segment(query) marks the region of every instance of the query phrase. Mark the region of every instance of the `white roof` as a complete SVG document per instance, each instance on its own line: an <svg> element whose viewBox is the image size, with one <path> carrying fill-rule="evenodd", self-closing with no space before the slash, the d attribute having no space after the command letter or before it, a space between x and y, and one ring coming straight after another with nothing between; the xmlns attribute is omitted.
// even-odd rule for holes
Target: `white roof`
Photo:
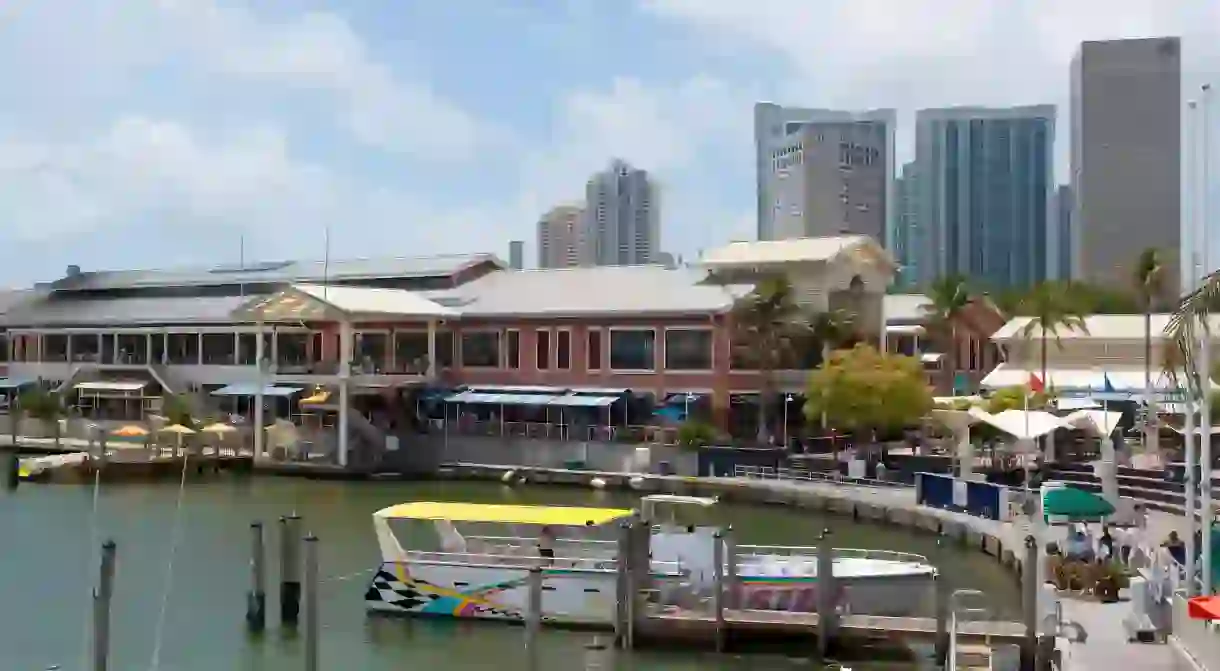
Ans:
<svg viewBox="0 0 1220 671"><path fill-rule="evenodd" d="M1071 413L1064 418L1065 422L1077 428L1087 429L1103 436L1108 436L1119 424L1124 413L1090 409L1082 409Z"/></svg>
<svg viewBox="0 0 1220 671"><path fill-rule="evenodd" d="M997 414L992 414L976 407L967 411L975 418L1019 439L1032 439L1066 426L1064 420L1052 414L1042 411L1006 410Z"/></svg>
<svg viewBox="0 0 1220 671"><path fill-rule="evenodd" d="M1059 339L1099 339L1122 340L1143 340L1145 331L1143 315L1094 314L1085 316L1085 323L1089 332L1059 328L1058 335ZM1022 331L1032 318L1027 316L1019 316L1011 319L991 336L993 341L999 341L1026 338ZM1151 319L1151 330L1154 341L1162 338L1172 315L1166 314L1152 314ZM1212 331L1220 334L1220 314L1211 318ZM1036 330L1028 336L1035 341L1041 337L1040 330Z"/></svg>
<svg viewBox="0 0 1220 671"><path fill-rule="evenodd" d="M800 238L765 241L739 241L705 252L697 262L704 266L753 266L775 264L809 262L825 262L841 256L860 252L868 254L870 260L883 260L889 265L895 265L892 259L870 236L856 235Z"/></svg>
<svg viewBox="0 0 1220 671"><path fill-rule="evenodd" d="M349 314L379 314L399 316L442 317L457 316L457 311L440 305L411 291L397 289L342 286L327 286L311 284L293 284L291 288Z"/></svg>
<svg viewBox="0 0 1220 671"><path fill-rule="evenodd" d="M883 299L883 311L885 322L889 324L896 321L908 322L923 321L927 319L926 306L930 306L931 300L928 296L920 294L886 294Z"/></svg>
<svg viewBox="0 0 1220 671"><path fill-rule="evenodd" d="M1106 391L1106 378L1115 392L1138 392L1144 390L1144 372L1142 366L1121 367L1115 366L1102 369L1088 368L1047 368L1046 379L1041 381L1047 386L1058 389L1085 390L1101 392ZM1042 378L1042 373L1038 368L1031 369L1010 363L1001 363L980 382L981 386L993 389L1027 385L1032 374ZM1162 371L1153 371L1153 388L1158 391L1173 390L1177 388L1169 375Z"/></svg>

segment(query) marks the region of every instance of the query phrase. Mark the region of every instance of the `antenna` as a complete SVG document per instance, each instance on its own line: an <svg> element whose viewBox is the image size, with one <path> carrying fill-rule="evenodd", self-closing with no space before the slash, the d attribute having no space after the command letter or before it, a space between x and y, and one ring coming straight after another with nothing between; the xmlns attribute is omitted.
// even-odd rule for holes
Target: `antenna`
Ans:
<svg viewBox="0 0 1220 671"><path fill-rule="evenodd" d="M324 247L323 270L323 300L327 300L328 295L329 275L330 253L330 226L328 222L324 229Z"/></svg>

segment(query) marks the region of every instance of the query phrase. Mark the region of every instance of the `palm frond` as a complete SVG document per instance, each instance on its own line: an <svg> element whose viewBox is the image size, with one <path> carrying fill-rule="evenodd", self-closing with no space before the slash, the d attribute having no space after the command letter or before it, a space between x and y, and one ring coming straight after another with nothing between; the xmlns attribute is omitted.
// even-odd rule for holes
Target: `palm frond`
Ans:
<svg viewBox="0 0 1220 671"><path fill-rule="evenodd" d="M1209 321L1210 315L1220 307L1220 270L1205 277L1199 287L1182 298L1177 308L1172 314L1165 330L1166 338L1172 342L1180 355L1182 371L1175 370L1170 372L1176 386L1181 384L1180 375L1185 375L1186 380L1193 392L1198 392L1203 388L1197 372L1199 364L1197 356L1197 347L1205 324Z"/></svg>

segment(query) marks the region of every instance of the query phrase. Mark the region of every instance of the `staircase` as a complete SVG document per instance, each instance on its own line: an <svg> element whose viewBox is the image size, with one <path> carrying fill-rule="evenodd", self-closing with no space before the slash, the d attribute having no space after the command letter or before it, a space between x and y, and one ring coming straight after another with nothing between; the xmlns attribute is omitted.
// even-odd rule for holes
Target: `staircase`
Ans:
<svg viewBox="0 0 1220 671"><path fill-rule="evenodd" d="M1145 504L1148 508L1180 515L1185 511L1185 487L1179 478L1169 479L1164 471L1118 466L1117 471L1117 483L1120 496L1137 500ZM1082 489L1101 493L1101 480L1094 474L1091 464L1064 464L1054 466L1048 475L1048 479L1061 481ZM1213 499L1220 505L1220 480L1213 478L1211 483L1213 488Z"/></svg>
<svg viewBox="0 0 1220 671"><path fill-rule="evenodd" d="M363 414L349 405L348 412L348 430L349 434L348 457L348 465L354 468L370 468L378 464L386 451L387 433L365 418Z"/></svg>
<svg viewBox="0 0 1220 671"><path fill-rule="evenodd" d="M55 390L57 394L64 394L72 389L85 377L92 372L96 372L97 368L96 364L77 364L73 366L69 375Z"/></svg>
<svg viewBox="0 0 1220 671"><path fill-rule="evenodd" d="M184 400L192 417L201 418L208 416L211 409L199 392L193 390L190 384L180 378L169 366L162 364L151 364L142 368L146 369L150 376L160 384L164 392L178 396Z"/></svg>

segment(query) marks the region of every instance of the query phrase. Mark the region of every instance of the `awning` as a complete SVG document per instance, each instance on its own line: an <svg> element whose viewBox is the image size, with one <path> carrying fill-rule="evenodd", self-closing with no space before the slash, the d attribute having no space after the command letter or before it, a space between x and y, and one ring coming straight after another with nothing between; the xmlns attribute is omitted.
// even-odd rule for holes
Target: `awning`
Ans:
<svg viewBox="0 0 1220 671"><path fill-rule="evenodd" d="M1211 595L1195 597L1188 600L1188 614L1191 619L1212 620L1220 620L1220 596Z"/></svg>
<svg viewBox="0 0 1220 671"><path fill-rule="evenodd" d="M504 385L490 384L488 385L469 385L468 390L472 392L484 393L531 394L538 394L561 395L568 392L567 388L551 386L529 385Z"/></svg>
<svg viewBox="0 0 1220 671"><path fill-rule="evenodd" d="M1057 409L1062 411L1083 410L1097 409L1102 407L1101 403L1096 401L1091 398L1058 398L1053 401Z"/></svg>
<svg viewBox="0 0 1220 671"><path fill-rule="evenodd" d="M618 397L608 396L582 396L570 395L555 398L549 405L568 407L608 407L614 404L618 399Z"/></svg>
<svg viewBox="0 0 1220 671"><path fill-rule="evenodd" d="M133 380L124 380L120 381L89 381L76 384L74 388L79 391L92 392L108 391L121 392L131 392L138 391L146 387L149 383L145 381Z"/></svg>
<svg viewBox="0 0 1220 671"><path fill-rule="evenodd" d="M1115 507L1101 496L1084 490L1068 486L1044 489L1042 497L1044 517L1068 518L1065 521L1094 521L1112 515L1115 511Z"/></svg>
<svg viewBox="0 0 1220 671"><path fill-rule="evenodd" d="M1041 411L1007 410L997 414L991 414L977 407L973 407L968 410L970 415L1018 439L1033 439L1067 426L1065 420L1049 413Z"/></svg>
<svg viewBox="0 0 1220 671"><path fill-rule="evenodd" d="M19 378L0 378L0 390L17 390L34 383L34 380Z"/></svg>
<svg viewBox="0 0 1220 671"><path fill-rule="evenodd" d="M1088 429L1101 436L1108 436L1117 428L1123 417L1123 413L1091 409L1083 409L1071 413L1065 417L1064 421L1077 428Z"/></svg>
<svg viewBox="0 0 1220 671"><path fill-rule="evenodd" d="M704 393L690 392L681 392L668 394L663 402L665 405L678 406L683 406L696 403L708 395Z"/></svg>
<svg viewBox="0 0 1220 671"><path fill-rule="evenodd" d="M577 387L569 390L571 394L583 396L621 396L630 392L630 389L624 388L592 387Z"/></svg>
<svg viewBox="0 0 1220 671"><path fill-rule="evenodd" d="M254 384L241 383L229 385L210 393L213 396L258 396L258 386ZM264 386L262 392L264 396L287 397L302 391L302 387Z"/></svg>
<svg viewBox="0 0 1220 671"><path fill-rule="evenodd" d="M601 525L631 515L631 510L624 509L548 506L429 502L411 502L385 508L374 513L376 518L431 520L441 520L457 522L571 526Z"/></svg>
<svg viewBox="0 0 1220 671"><path fill-rule="evenodd" d="M559 396L547 394L512 394L482 393L474 391L466 391L446 397L445 402L454 403L496 405L520 405L537 406L548 405Z"/></svg>

